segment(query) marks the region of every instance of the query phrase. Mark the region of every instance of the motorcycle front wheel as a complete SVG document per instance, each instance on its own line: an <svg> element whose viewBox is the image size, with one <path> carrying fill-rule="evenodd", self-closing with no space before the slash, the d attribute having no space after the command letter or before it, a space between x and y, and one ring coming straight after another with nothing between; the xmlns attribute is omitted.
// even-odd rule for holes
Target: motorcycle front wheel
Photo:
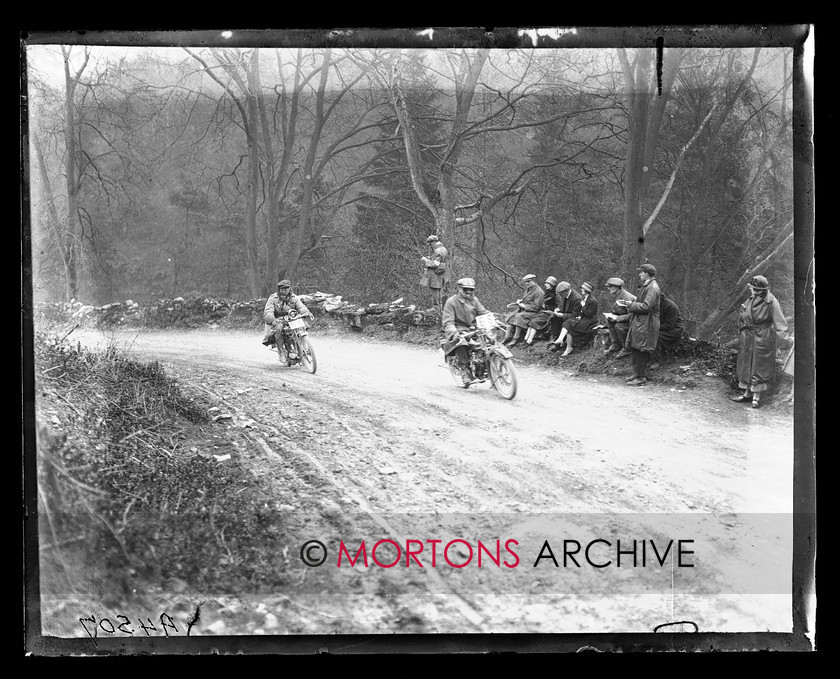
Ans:
<svg viewBox="0 0 840 679"><path fill-rule="evenodd" d="M516 394L518 383L517 376L512 359L500 357L497 353L490 356L489 363L491 379L493 385L502 397L509 400L514 398Z"/></svg>
<svg viewBox="0 0 840 679"><path fill-rule="evenodd" d="M298 338L299 349L300 353L299 354L301 362L308 372L314 374L317 368L317 362L315 354L311 344L306 336Z"/></svg>

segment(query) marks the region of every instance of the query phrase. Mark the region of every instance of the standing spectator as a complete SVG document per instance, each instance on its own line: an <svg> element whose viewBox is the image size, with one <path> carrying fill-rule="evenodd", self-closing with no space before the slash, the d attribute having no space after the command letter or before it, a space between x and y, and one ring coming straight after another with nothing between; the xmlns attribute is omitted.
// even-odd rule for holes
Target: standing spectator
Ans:
<svg viewBox="0 0 840 679"><path fill-rule="evenodd" d="M576 317L580 314L581 294L572 289L570 284L565 281L561 281L556 288L556 299L557 305L553 312L550 324L550 338L549 343L546 348L552 350L554 344L562 330L562 325L567 319Z"/></svg>
<svg viewBox="0 0 840 679"><path fill-rule="evenodd" d="M544 283L543 288L544 295L543 306L543 310L529 322L525 338L525 344L531 347L538 332L544 330L548 327L553 316L553 311L557 306L556 290L557 280L554 276L549 276Z"/></svg>
<svg viewBox="0 0 840 679"><path fill-rule="evenodd" d="M614 299L611 311L605 314L610 340L610 345L605 351L605 355L614 352L620 352L615 356L619 358L632 354L626 346L626 338L629 331L630 314L626 308L626 304L636 300L636 296L631 293L624 288L624 282L620 277L609 278L606 284L609 293ZM617 304L621 300L624 305Z"/></svg>
<svg viewBox="0 0 840 679"><path fill-rule="evenodd" d="M622 305L626 306L631 316L627 342L631 349L634 375L626 380L632 386L641 386L647 382L647 370L651 354L657 347L659 327L660 290L656 279L656 268L650 264L642 264L638 269L641 283L636 300Z"/></svg>
<svg viewBox="0 0 840 679"><path fill-rule="evenodd" d="M425 268L419 284L428 286L433 305L440 309L443 302L443 297L448 279L447 267L446 263L448 255L447 250L437 235L430 235L427 239L431 252L431 257L421 257Z"/></svg>
<svg viewBox="0 0 840 679"><path fill-rule="evenodd" d="M529 322L543 309L544 293L536 281L536 275L528 274L521 279L525 282L526 290L522 298L515 303L517 310L507 318L508 325L504 342L507 346L512 347L517 345L522 337L522 333L527 330Z"/></svg>
<svg viewBox="0 0 840 679"><path fill-rule="evenodd" d="M590 282L584 282L581 286L581 298L578 316L565 319L558 339L550 347L550 351L556 351L566 340L566 348L562 356L567 356L573 352L573 340L586 336L597 322L597 301L592 294L594 287Z"/></svg>
<svg viewBox="0 0 840 679"><path fill-rule="evenodd" d="M657 346L648 369L653 370L659 367L659 363L666 350L673 348L682 339L684 332L682 320L679 309L675 302L662 293L660 299L660 325Z"/></svg>
<svg viewBox="0 0 840 679"><path fill-rule="evenodd" d="M751 400L753 408L759 408L761 396L775 379L776 363L777 339L784 340L788 325L777 299L769 291L769 284L765 276L753 276L748 286L751 295L741 306L739 312L739 346L737 362L737 374L740 388L745 390L742 394L731 399L737 402L743 402Z"/></svg>

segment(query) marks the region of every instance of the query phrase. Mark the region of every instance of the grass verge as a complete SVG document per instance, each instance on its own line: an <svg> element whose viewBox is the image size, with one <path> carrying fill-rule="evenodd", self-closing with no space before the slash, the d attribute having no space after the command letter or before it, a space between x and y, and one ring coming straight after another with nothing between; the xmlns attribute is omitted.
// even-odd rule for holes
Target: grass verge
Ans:
<svg viewBox="0 0 840 679"><path fill-rule="evenodd" d="M274 567L281 517L271 507L259 483L238 461L238 454L219 461L218 452L235 449L224 430L207 413L208 404L185 392L156 362L142 363L130 360L113 346L94 352L72 342L37 333L35 345L39 533L42 599L93 591L103 600L118 601L141 583L152 584L176 577L185 587L232 591L276 585L281 576Z"/></svg>

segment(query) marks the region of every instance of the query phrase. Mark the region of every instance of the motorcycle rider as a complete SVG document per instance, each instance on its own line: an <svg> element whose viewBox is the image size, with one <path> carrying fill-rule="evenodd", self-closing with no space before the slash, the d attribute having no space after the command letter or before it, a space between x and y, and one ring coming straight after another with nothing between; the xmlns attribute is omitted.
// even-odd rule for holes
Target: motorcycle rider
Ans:
<svg viewBox="0 0 840 679"><path fill-rule="evenodd" d="M262 342L266 346L276 344L281 361L288 361L282 337L282 330L287 324L282 317L292 310L296 310L300 315L315 319L313 315L298 297L291 292L291 280L283 279L277 283L277 292L269 296L264 308L263 319L266 325L266 332Z"/></svg>
<svg viewBox="0 0 840 679"><path fill-rule="evenodd" d="M462 278L457 281L458 292L447 299L442 312L442 327L446 340L443 347L444 355L448 355L454 351L465 385L471 381L469 370L469 353L466 346L457 346L460 333L468 331L474 327L476 316L487 313L486 309L474 295L475 281L471 278Z"/></svg>

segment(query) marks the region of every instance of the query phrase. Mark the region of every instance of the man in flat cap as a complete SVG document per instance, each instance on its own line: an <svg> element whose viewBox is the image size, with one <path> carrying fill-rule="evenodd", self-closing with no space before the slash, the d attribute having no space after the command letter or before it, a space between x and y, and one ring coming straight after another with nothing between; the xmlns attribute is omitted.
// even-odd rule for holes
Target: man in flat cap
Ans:
<svg viewBox="0 0 840 679"><path fill-rule="evenodd" d="M264 309L263 320L266 325L266 331L262 343L267 346L276 345L281 363L288 363L282 338L282 331L286 324L282 317L292 310L297 311L301 316L314 317L298 296L291 293L291 280L283 279L277 283L277 292L269 296Z"/></svg>
<svg viewBox="0 0 840 679"><path fill-rule="evenodd" d="M636 300L636 296L625 289L623 279L616 277L607 279L606 287L613 301L610 311L604 314L607 324L611 344L605 350L605 354L617 352L616 356L622 358L631 354L630 349L625 347L626 338L629 331L630 314L625 305ZM618 304L619 300L625 304Z"/></svg>
<svg viewBox="0 0 840 679"><path fill-rule="evenodd" d="M659 317L661 292L656 279L656 269L653 265L645 263L638 268L641 285L637 291L637 300L625 304L627 309L630 313L630 326L626 342L630 346L633 364L633 376L626 380L632 386L643 386L647 381L647 370L651 355L657 348L660 321Z"/></svg>
<svg viewBox="0 0 840 679"><path fill-rule="evenodd" d="M445 357L454 351L464 384L469 384L471 380L469 372L469 353L466 346L457 346L459 333L467 331L475 325L475 320L478 315L488 313L486 309L474 294L476 284L474 279L467 277L457 280L457 293L448 298L443 308L442 315L442 329L446 339L442 346Z"/></svg>
<svg viewBox="0 0 840 679"><path fill-rule="evenodd" d="M581 307L582 295L571 287L570 283L566 281L562 281L556 285L555 294L557 305L552 313L552 317L550 323L550 335L549 342L546 346L547 349L551 349L561 332L563 324L567 319L574 318L580 315Z"/></svg>
<svg viewBox="0 0 840 679"><path fill-rule="evenodd" d="M544 295L543 291L536 282L536 275L528 274L521 279L525 284L526 290L522 298L510 306L515 306L516 310L505 319L508 324L505 337L503 343L510 347L516 346L519 342L523 333L527 331L529 322L540 313L543 307Z"/></svg>
<svg viewBox="0 0 840 679"><path fill-rule="evenodd" d="M424 270L420 283L428 288L431 296L432 304L438 308L442 308L444 292L448 281L447 263L448 251L438 237L433 234L426 239L431 251L431 256L422 258Z"/></svg>

